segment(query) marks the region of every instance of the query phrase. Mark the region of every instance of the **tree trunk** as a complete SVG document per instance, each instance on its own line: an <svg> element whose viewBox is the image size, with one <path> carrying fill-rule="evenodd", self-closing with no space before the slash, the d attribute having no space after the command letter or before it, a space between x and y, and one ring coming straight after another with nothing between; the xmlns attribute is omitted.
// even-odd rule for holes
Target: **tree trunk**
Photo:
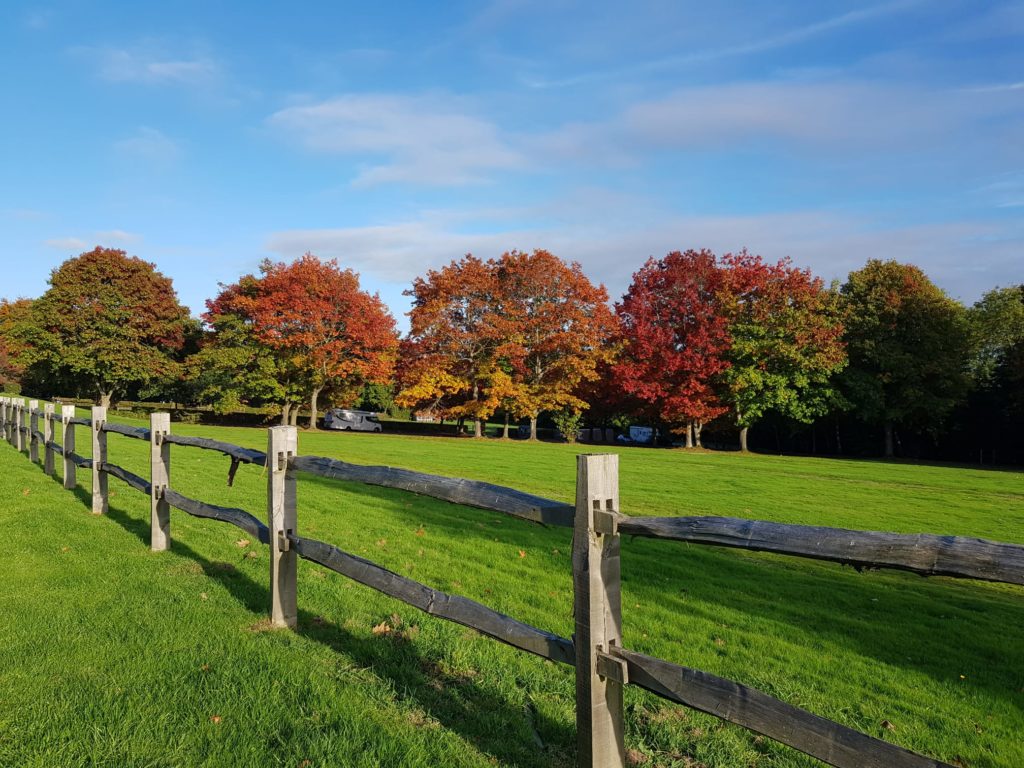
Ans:
<svg viewBox="0 0 1024 768"><path fill-rule="evenodd" d="M694 421L694 426L695 448L702 448L702 440L701 436L703 427L704 426L703 421Z"/></svg>
<svg viewBox="0 0 1024 768"><path fill-rule="evenodd" d="M291 406L289 402L284 402L281 407L281 419L280 424L283 426L287 426L289 423L289 418Z"/></svg>
<svg viewBox="0 0 1024 768"><path fill-rule="evenodd" d="M290 416L289 424L292 426L297 426L297 423L299 415L299 404L293 404Z"/></svg>
<svg viewBox="0 0 1024 768"><path fill-rule="evenodd" d="M686 424L686 432L685 447L689 449L694 447L693 442L693 422L691 421Z"/></svg>
<svg viewBox="0 0 1024 768"><path fill-rule="evenodd" d="M509 439L509 428L510 416L508 411L506 410L504 416L503 439Z"/></svg>
<svg viewBox="0 0 1024 768"><path fill-rule="evenodd" d="M474 437L479 438L483 437L482 430L482 420L478 418L474 420Z"/></svg>
<svg viewBox="0 0 1024 768"><path fill-rule="evenodd" d="M747 444L748 427L741 427L739 435L740 439L740 451L744 453L748 452L748 442Z"/></svg>
<svg viewBox="0 0 1024 768"><path fill-rule="evenodd" d="M884 427L885 439L884 458L894 458L893 435L893 427L892 422L886 420Z"/></svg>
<svg viewBox="0 0 1024 768"><path fill-rule="evenodd" d="M310 400L310 411L308 429L314 431L317 429L318 413L318 397L323 387L318 387L313 389Z"/></svg>
<svg viewBox="0 0 1024 768"><path fill-rule="evenodd" d="M842 455L843 453L840 430L840 425L838 417L835 424L835 429L836 451L837 455Z"/></svg>
<svg viewBox="0 0 1024 768"><path fill-rule="evenodd" d="M532 415L530 418L530 440L536 441L538 439L537 434L537 423L538 419L536 415Z"/></svg>

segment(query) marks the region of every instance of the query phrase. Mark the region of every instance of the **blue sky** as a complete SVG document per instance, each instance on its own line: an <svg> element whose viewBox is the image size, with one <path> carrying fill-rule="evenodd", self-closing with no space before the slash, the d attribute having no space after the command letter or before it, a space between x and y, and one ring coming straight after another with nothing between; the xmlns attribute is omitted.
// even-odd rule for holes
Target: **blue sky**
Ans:
<svg viewBox="0 0 1024 768"><path fill-rule="evenodd" d="M1024 3L939 0L867 3L571 2L567 0L424 3L61 2L41 4L6 1L0 8L0 58L4 117L0 122L0 262L4 267L0 296L40 295L53 266L97 244L122 248L157 264L196 313L222 283L254 270L262 258L290 259L308 250L356 269L400 317L409 308L402 293L414 276L469 252L488 258L510 249L546 248L583 266L617 298L646 257L689 247L752 250L772 259L788 256L826 278L841 278L872 256L916 262L952 295L971 303L990 287L1024 280Z"/></svg>

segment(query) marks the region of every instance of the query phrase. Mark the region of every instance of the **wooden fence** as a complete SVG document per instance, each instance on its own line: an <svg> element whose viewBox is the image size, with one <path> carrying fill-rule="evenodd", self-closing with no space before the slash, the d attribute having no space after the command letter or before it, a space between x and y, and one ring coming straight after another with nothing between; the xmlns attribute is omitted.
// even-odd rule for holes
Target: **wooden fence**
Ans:
<svg viewBox="0 0 1024 768"><path fill-rule="evenodd" d="M626 649L621 645L620 552L622 534L778 553L863 567L901 569L926 576L939 575L1024 585L1024 546L961 537L867 532L716 517L630 517L620 513L617 454L578 455L575 505L562 503L501 486L381 466L363 466L326 458L298 456L295 427L270 427L266 453L211 439L173 435L168 414L152 413L149 429L108 423L106 408L93 406L90 419L76 418L73 406L39 408L39 401L0 397L0 425L6 440L37 463L42 447L44 472L54 474L54 456L64 459L64 488L75 488L77 468L91 469L93 513L106 512L110 475L151 498L151 549L159 552L170 547L170 508L233 524L270 547L271 620L276 626L297 626L297 558L312 561L432 615L464 625L511 646L575 668L579 766L624 766L623 687L630 685L747 728L839 768L921 768L947 765L840 725L735 682ZM575 633L572 639L533 627L467 598L443 593L326 543L298 535L296 477L300 473L397 489L546 524L573 528L572 557ZM243 510L216 506L183 496L171 488L171 445L219 451L231 459L229 481L241 462L267 467L267 523ZM109 433L150 442L151 471L149 481L108 461L107 440ZM75 454L75 426L91 430L92 459ZM54 440L57 424L63 437Z"/></svg>

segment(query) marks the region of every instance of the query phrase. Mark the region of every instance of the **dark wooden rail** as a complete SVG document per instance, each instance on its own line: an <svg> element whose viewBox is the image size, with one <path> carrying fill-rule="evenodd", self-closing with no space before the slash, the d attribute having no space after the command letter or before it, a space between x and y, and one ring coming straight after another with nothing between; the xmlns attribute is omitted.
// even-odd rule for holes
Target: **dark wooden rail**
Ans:
<svg viewBox="0 0 1024 768"><path fill-rule="evenodd" d="M474 629L504 643L547 659L571 665L575 664L575 653L572 641L521 622L465 597L449 595L395 573L365 559L344 552L330 544L290 534L288 540L299 556L318 564L430 614Z"/></svg>
<svg viewBox="0 0 1024 768"><path fill-rule="evenodd" d="M290 460L289 468L326 478L367 484L402 490L455 503L503 513L542 524L566 527L573 527L574 506L505 487L483 482L435 475L384 466L371 466L354 464L322 457L297 457Z"/></svg>
<svg viewBox="0 0 1024 768"><path fill-rule="evenodd" d="M117 465L109 463L103 463L99 466L101 470L121 480L133 488L149 496L152 491L151 484L143 478Z"/></svg>
<svg viewBox="0 0 1024 768"><path fill-rule="evenodd" d="M179 445L196 447L220 452L238 461L262 466L266 466L266 453L220 441L204 438L167 434L162 437L166 442Z"/></svg>
<svg viewBox="0 0 1024 768"><path fill-rule="evenodd" d="M763 551L842 563L858 567L900 569L928 576L948 576L1024 585L1024 546L973 538L919 534L911 535L788 524L722 517L643 517L633 518L622 516L618 522L618 531L624 534L676 540L708 545Z"/></svg>
<svg viewBox="0 0 1024 768"><path fill-rule="evenodd" d="M105 432L114 433L137 439L149 441L150 437L150 432L147 428L136 427L108 422L104 422L100 428Z"/></svg>
<svg viewBox="0 0 1024 768"><path fill-rule="evenodd" d="M208 504L182 495L170 489L164 489L160 497L170 505L193 516L230 523L248 533L263 544L269 543L269 530L266 524L244 510Z"/></svg>
<svg viewBox="0 0 1024 768"><path fill-rule="evenodd" d="M624 661L627 669L626 682L639 686L660 696L731 722L792 747L838 768L953 768L947 764L921 756L813 714L756 690L722 678L614 646L604 657Z"/></svg>

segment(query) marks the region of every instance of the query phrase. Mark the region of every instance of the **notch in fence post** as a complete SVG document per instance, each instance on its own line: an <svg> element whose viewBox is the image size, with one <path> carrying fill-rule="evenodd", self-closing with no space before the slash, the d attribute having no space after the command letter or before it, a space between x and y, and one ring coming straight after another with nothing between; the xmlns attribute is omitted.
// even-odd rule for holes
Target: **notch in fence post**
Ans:
<svg viewBox="0 0 1024 768"><path fill-rule="evenodd" d="M621 768L625 763L623 700L623 684L598 673L597 653L621 642L620 536L616 533L602 533L595 529L595 511L599 516L619 512L618 455L614 454L577 455L577 493L572 556L574 595L576 670L576 710L578 749L578 765L590 768Z"/></svg>
<svg viewBox="0 0 1024 768"><path fill-rule="evenodd" d="M271 550L270 563L271 595L271 621L273 625L294 628L297 624L297 556L286 537L297 532L296 489L295 478L288 468L288 459L297 454L297 429L293 426L279 426L269 428L267 458L269 545Z"/></svg>
<svg viewBox="0 0 1024 768"><path fill-rule="evenodd" d="M24 450L23 428L24 424L24 406L25 402L23 398L18 398L15 403L15 439L14 443L17 450L20 452Z"/></svg>
<svg viewBox="0 0 1024 768"><path fill-rule="evenodd" d="M54 456L54 452L52 446L54 439L54 405L47 402L44 406L43 435L44 439L44 473L51 476L55 475Z"/></svg>
<svg viewBox="0 0 1024 768"><path fill-rule="evenodd" d="M163 439L170 432L170 413L150 413L151 480L151 550L155 552L170 550L170 507L163 495L169 485L170 463L170 443Z"/></svg>
<svg viewBox="0 0 1024 768"><path fill-rule="evenodd" d="M37 434L38 430L39 400L29 400L29 430L28 437L30 462L37 463L39 459L39 455Z"/></svg>
<svg viewBox="0 0 1024 768"><path fill-rule="evenodd" d="M101 468L107 461L107 433L102 430L107 416L107 408L102 406L93 406L91 412L92 452L92 514L107 514L109 502L108 487L108 474Z"/></svg>
<svg viewBox="0 0 1024 768"><path fill-rule="evenodd" d="M68 489L74 489L77 484L76 472L78 468L70 456L75 452L75 425L70 422L75 416L75 405L61 405L61 416L62 434L61 441L63 453L63 488Z"/></svg>

